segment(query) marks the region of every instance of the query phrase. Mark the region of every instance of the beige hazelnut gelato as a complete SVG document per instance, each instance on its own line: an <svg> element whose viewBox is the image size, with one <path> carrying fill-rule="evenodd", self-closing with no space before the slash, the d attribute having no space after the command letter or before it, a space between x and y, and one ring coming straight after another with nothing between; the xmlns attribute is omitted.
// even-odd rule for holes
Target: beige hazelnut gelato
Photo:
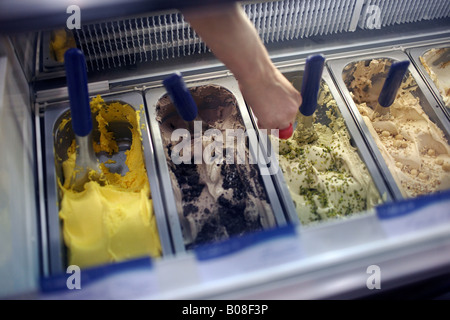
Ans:
<svg viewBox="0 0 450 320"><path fill-rule="evenodd" d="M421 102L416 92L418 88L414 79L409 72L405 78L394 102L391 106L389 114L381 116L373 111L381 85L391 63L390 59L376 59L367 61L359 61L348 66L344 72L344 80L353 98L362 117L377 145L387 165L404 197L413 197L450 188L450 174L446 169L450 163L450 147L441 129L430 119L421 106Z"/></svg>

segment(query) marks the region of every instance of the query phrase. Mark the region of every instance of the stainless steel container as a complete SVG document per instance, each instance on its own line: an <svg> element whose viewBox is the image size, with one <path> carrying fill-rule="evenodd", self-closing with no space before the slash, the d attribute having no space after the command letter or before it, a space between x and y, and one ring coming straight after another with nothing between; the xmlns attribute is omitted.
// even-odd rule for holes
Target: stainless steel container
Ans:
<svg viewBox="0 0 450 320"><path fill-rule="evenodd" d="M360 158L366 166L383 202L389 202L393 200L392 192L384 180L382 175L375 163L374 159L346 105L342 99L339 91L336 87L327 69L323 69L322 82L320 90L324 90L324 85L327 85L336 103L340 113L334 116L343 118L346 126L351 138L351 144L356 148ZM280 196L283 206L287 212L289 218L292 223L299 223L299 218L286 182L286 178L281 169L273 175L274 183ZM303 61L294 62L296 61L278 66L283 75L291 82L298 91L301 91L302 80L305 66ZM315 114L316 122L327 126L330 120L325 114L328 108L323 105L318 105ZM253 120L256 126L256 120L254 114L249 110ZM278 165L277 159L270 162ZM359 214L359 212L355 212L351 214Z"/></svg>
<svg viewBox="0 0 450 320"><path fill-rule="evenodd" d="M63 178L62 163L67 157L67 150L75 137L69 121L60 131L60 123L70 119L70 107L68 101L46 105L43 116L43 132L45 132L45 154L46 186L46 198L48 233L49 273L54 274L64 272L66 265L66 248L63 242L61 222L59 218L59 205L61 196L57 181ZM162 248L163 256L171 255L173 251L168 231L160 187L155 160L155 154L148 128L147 116L143 107L139 125L141 129L144 156L152 197L152 201ZM122 145L114 159L118 163L109 167L111 172L124 173L126 169L124 164L125 156L121 149L126 149L131 143L131 137L128 122L109 123L110 130L114 132L116 141L120 141ZM144 104L142 93L136 91L124 92L126 93L101 95L106 103L119 102L128 105L138 111ZM95 142L96 128L92 132Z"/></svg>
<svg viewBox="0 0 450 320"><path fill-rule="evenodd" d="M446 106L442 96L433 80L431 78L421 61L420 58L421 57L430 50L435 49L448 48L446 49L450 50L450 43L442 43L444 44L431 45L423 46L415 48L411 48L406 50L412 61L417 69L434 95L437 100L438 100L441 107L449 120L450 122L450 106Z"/></svg>
<svg viewBox="0 0 450 320"><path fill-rule="evenodd" d="M399 188L385 162L361 115L358 110L356 105L344 81L343 77L345 68L352 63L360 61L376 59L389 59L393 61L398 61L409 60L408 56L405 52L398 50L379 52L357 56L348 56L341 58L329 60L327 64L337 86L341 92L343 97L347 104L354 119L378 165L392 193L395 200L399 200L404 198ZM417 84L418 88L416 92L417 96L420 100L422 108L428 116L443 132L447 140L450 141L450 126L443 111L414 66L410 66L409 71Z"/></svg>
<svg viewBox="0 0 450 320"><path fill-rule="evenodd" d="M174 189L178 187L173 185L171 180L165 152L159 123L157 119L157 112L156 107L159 101L166 93L165 88L161 85L156 85L152 88L145 91L145 96L149 117L151 133L156 152L157 165L159 169L160 178L167 214L169 226L176 253L185 252L186 248L179 216L184 213L177 211L176 198L174 194ZM185 80L188 88L206 85L215 85L224 88L233 94L237 102L237 107L241 116L246 131L248 132L254 129L236 80L230 76L224 76L213 78L209 78L193 76ZM269 175L260 174L273 214L272 220L274 218L277 226L286 225L286 219L278 197L278 194ZM256 136L249 135L249 150L253 157L257 155L259 144ZM264 164L258 161L257 165L260 173L268 171ZM178 117L174 110L173 116Z"/></svg>

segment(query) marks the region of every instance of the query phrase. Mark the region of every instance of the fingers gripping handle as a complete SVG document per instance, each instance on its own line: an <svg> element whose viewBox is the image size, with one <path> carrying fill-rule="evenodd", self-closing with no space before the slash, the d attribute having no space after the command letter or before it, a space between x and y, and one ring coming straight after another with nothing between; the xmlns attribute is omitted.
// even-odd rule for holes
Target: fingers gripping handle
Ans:
<svg viewBox="0 0 450 320"><path fill-rule="evenodd" d="M279 138L282 139L287 139L291 137L293 133L293 126L291 123L288 128L282 129L279 130Z"/></svg>

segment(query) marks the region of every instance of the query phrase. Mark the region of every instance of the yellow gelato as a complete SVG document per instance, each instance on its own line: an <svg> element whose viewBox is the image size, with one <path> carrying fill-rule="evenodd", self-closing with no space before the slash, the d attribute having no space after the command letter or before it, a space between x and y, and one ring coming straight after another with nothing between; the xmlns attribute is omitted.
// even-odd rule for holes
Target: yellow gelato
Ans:
<svg viewBox="0 0 450 320"><path fill-rule="evenodd" d="M115 161L110 159L100 164L102 174L99 180L86 182L84 191L77 192L71 188L70 182L75 169L76 155L76 147L75 140L67 151L68 159L63 162L64 181L58 182L62 193L59 215L63 223L63 234L65 243L68 249L68 264L82 267L91 266L148 255L155 257L161 256L161 246L152 204L150 188L144 161L139 123L139 111L135 111L132 107L116 102L107 104L98 96L91 101L91 109L95 117L100 135L99 141L93 142L96 153L103 152L113 156L119 149L113 132L108 130L109 124L117 121L128 122L132 138L131 147L125 152L128 171L124 174L110 172L106 164ZM70 122L61 122L63 126Z"/></svg>
<svg viewBox="0 0 450 320"><path fill-rule="evenodd" d="M65 29L59 29L51 32L51 40L49 45L52 58L58 62L64 62L64 54L67 49L76 47L76 43L74 38L71 32Z"/></svg>

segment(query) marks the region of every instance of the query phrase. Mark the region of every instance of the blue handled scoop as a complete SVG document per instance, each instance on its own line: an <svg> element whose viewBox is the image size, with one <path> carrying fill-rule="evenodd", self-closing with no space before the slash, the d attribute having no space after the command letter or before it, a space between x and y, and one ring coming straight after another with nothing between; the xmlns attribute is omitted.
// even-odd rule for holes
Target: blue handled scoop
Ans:
<svg viewBox="0 0 450 320"><path fill-rule="evenodd" d="M378 98L378 102L374 109L375 112L381 115L388 114L391 106L395 100L397 94L410 63L410 62L406 60L402 61L393 62L390 68L387 76L383 85L382 89Z"/></svg>
<svg viewBox="0 0 450 320"><path fill-rule="evenodd" d="M85 58L80 49L72 48L66 51L64 57L71 112L72 121L72 127L75 134L77 145L77 152L75 170L71 185L75 191L80 191L84 190L84 184L90 180L97 179L101 172L94 153L91 134L93 126L89 98L87 83L87 75Z"/></svg>
<svg viewBox="0 0 450 320"><path fill-rule="evenodd" d="M297 127L299 121L302 121L302 126L301 139L304 141L311 142L318 138L313 126L313 115L317 107L318 94L320 87L325 59L322 54L309 56L306 61L302 82L301 94L302 98L302 103L299 109L300 113L292 126L292 124L286 129L279 130L279 136L281 139L285 139L289 138Z"/></svg>
<svg viewBox="0 0 450 320"><path fill-rule="evenodd" d="M175 72L163 80L163 84L165 87L177 111L180 116L188 125L190 132L193 133L194 131L194 120L201 121L198 115L198 109L196 104L189 90L186 85L180 72ZM203 121L202 124L203 127Z"/></svg>

